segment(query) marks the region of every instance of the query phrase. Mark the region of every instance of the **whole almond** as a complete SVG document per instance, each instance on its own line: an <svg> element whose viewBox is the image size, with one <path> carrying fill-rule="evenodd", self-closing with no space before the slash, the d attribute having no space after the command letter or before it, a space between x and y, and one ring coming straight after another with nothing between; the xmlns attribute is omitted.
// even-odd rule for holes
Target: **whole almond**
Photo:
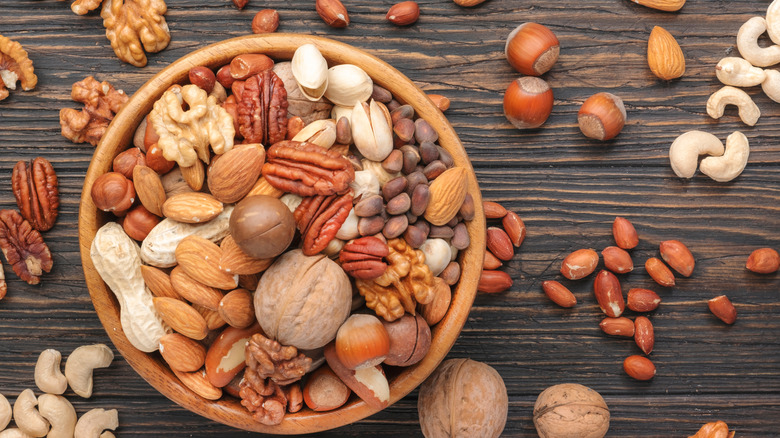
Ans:
<svg viewBox="0 0 780 438"><path fill-rule="evenodd" d="M626 251L616 246L610 246L601 251L605 267L616 274L621 274L631 272L633 269L633 262L630 254Z"/></svg>
<svg viewBox="0 0 780 438"><path fill-rule="evenodd" d="M502 292L508 289L512 286L513 282L510 276L506 273L502 271L488 270L483 270L478 283L478 291L486 293L497 293Z"/></svg>
<svg viewBox="0 0 780 438"><path fill-rule="evenodd" d="M171 284L176 292L183 298L191 303L216 311L224 295L219 289L205 285L191 278L184 270L181 266L177 266L171 271L170 278Z"/></svg>
<svg viewBox="0 0 780 438"><path fill-rule="evenodd" d="M279 15L277 11L273 9L264 9L256 13L251 24L252 32L256 34L269 33L275 32L279 25Z"/></svg>
<svg viewBox="0 0 780 438"><path fill-rule="evenodd" d="M199 191L202 189L205 178L205 167L202 161L196 160L194 165L187 167L180 167L182 177L190 188L195 191Z"/></svg>
<svg viewBox="0 0 780 438"><path fill-rule="evenodd" d="M183 299L175 290L172 285L169 275L160 269L152 266L142 265L141 268L141 273L146 285L156 297L166 297L178 299Z"/></svg>
<svg viewBox="0 0 780 438"><path fill-rule="evenodd" d="M655 310L661 302L661 298L653 290L638 288L633 288L628 291L627 298L627 307L631 310L637 312L649 312Z"/></svg>
<svg viewBox="0 0 780 438"><path fill-rule="evenodd" d="M685 71L685 60L684 55L679 45L673 36L668 31L656 25L652 30L648 42L647 57L649 67L653 74L659 78L665 80L675 79L681 77Z"/></svg>
<svg viewBox="0 0 780 438"><path fill-rule="evenodd" d="M630 337L634 336L635 330L635 323L628 318L624 317L610 318L612 317L606 317L600 322L599 326L603 332L609 335Z"/></svg>
<svg viewBox="0 0 780 438"><path fill-rule="evenodd" d="M601 310L609 317L619 317L625 309L625 304L619 280L610 272L602 269L596 276L594 282L594 294L599 304Z"/></svg>
<svg viewBox="0 0 780 438"><path fill-rule="evenodd" d="M265 157L265 152L261 144L246 144L240 145L221 155L211 163L208 169L208 184L209 192L217 199L225 203L234 203L244 198L251 190L260 176Z"/></svg>
<svg viewBox="0 0 780 438"><path fill-rule="evenodd" d="M447 284L445 280L439 277L434 277L434 297L432 301L423 305L419 305L419 311L429 326L435 325L443 319L447 312L450 306L452 295L450 285Z"/></svg>
<svg viewBox="0 0 780 438"><path fill-rule="evenodd" d="M222 389L211 384L206 376L205 370L202 369L194 372L184 372L172 370L178 379L188 388L204 399L211 400L217 400L222 397Z"/></svg>
<svg viewBox="0 0 780 438"><path fill-rule="evenodd" d="M213 310L194 304L191 306L203 317L207 324L208 329L211 331L222 327L227 324L222 318L216 310Z"/></svg>
<svg viewBox="0 0 780 438"><path fill-rule="evenodd" d="M467 173L465 168L461 167L452 167L444 172L431 182L429 187L430 193L430 197L426 208L424 214L425 219L433 225L440 226L446 224L455 217L465 200L467 189Z"/></svg>
<svg viewBox="0 0 780 438"><path fill-rule="evenodd" d="M673 269L677 272L686 277L689 277L693 271L695 263L694 257L688 248L682 243L676 240L669 240L660 243L660 253L664 261Z"/></svg>
<svg viewBox="0 0 780 438"><path fill-rule="evenodd" d="M680 10L685 4L686 0L631 0L635 3L651 8L659 10L672 12Z"/></svg>
<svg viewBox="0 0 780 438"><path fill-rule="evenodd" d="M413 1L405 1L393 5L387 12L386 19L396 25L400 26L404 26L412 24L419 18L420 12L418 4Z"/></svg>
<svg viewBox="0 0 780 438"><path fill-rule="evenodd" d="M651 257L646 261L645 266L647 272L655 282L662 286L669 287L675 286L675 278L671 270L659 259L655 257Z"/></svg>
<svg viewBox="0 0 780 438"><path fill-rule="evenodd" d="M485 215L487 219L501 219L507 214L507 210L501 205L495 202L491 201L483 201L483 208Z"/></svg>
<svg viewBox="0 0 780 438"><path fill-rule="evenodd" d="M551 280L542 282L542 288L548 298L561 307L568 308L574 307L577 303L577 299L571 291L559 282Z"/></svg>
<svg viewBox="0 0 780 438"><path fill-rule="evenodd" d="M563 276L571 280L576 280L584 278L594 272L598 264L599 256L595 250L591 249L580 249L566 256L562 262L560 271Z"/></svg>
<svg viewBox="0 0 780 438"><path fill-rule="evenodd" d="M349 26L349 17L346 9L339 0L316 0L315 7L317 12L325 23L332 27L341 28Z"/></svg>
<svg viewBox="0 0 780 438"><path fill-rule="evenodd" d="M196 371L202 367L205 362L206 350L204 346L198 342L192 339L178 333L170 333L162 336L159 341L159 350L161 355L171 368L178 371L189 372Z"/></svg>
<svg viewBox="0 0 780 438"><path fill-rule="evenodd" d="M205 338L208 333L208 327L206 322L199 312L191 306L183 301L172 298L162 297L154 297L153 302L156 310L165 323L177 332L192 339L199 340Z"/></svg>
<svg viewBox="0 0 780 438"><path fill-rule="evenodd" d="M238 275L245 275L256 274L264 271L273 263L274 259L260 259L254 258L245 253L235 242L232 236L228 235L223 240L220 245L222 253L219 263L219 268L228 273Z"/></svg>
<svg viewBox="0 0 780 438"><path fill-rule="evenodd" d="M753 272L761 274L768 274L776 272L780 267L780 254L775 250L771 248L761 248L752 252L748 258L746 264L747 269Z"/></svg>
<svg viewBox="0 0 780 438"><path fill-rule="evenodd" d="M162 206L166 200L166 194L159 175L155 171L148 167L139 165L134 167L133 172L133 182L137 196L146 209L150 212L158 216L163 216Z"/></svg>
<svg viewBox="0 0 780 438"><path fill-rule="evenodd" d="M200 223L204 223L218 216L224 209L223 203L216 199L210 194L199 192L189 192L175 195L167 199L162 206L164 216L178 222L195 224Z"/></svg>
<svg viewBox="0 0 780 438"><path fill-rule="evenodd" d="M237 288L237 275L232 275L223 271L219 267L219 263L221 256L221 250L217 245L205 238L195 235L190 235L181 240L175 251L175 258L181 268L193 279L208 286L224 290L231 290Z"/></svg>
<svg viewBox="0 0 780 438"><path fill-rule="evenodd" d="M487 249L485 255L483 262L483 269L489 270L493 270L497 269L502 266L502 262L491 252Z"/></svg>
<svg viewBox="0 0 780 438"><path fill-rule="evenodd" d="M652 351L654 346L654 330L651 322L647 317L641 316L637 316L634 322L635 327L634 340L637 345L644 353L649 355Z"/></svg>
<svg viewBox="0 0 780 438"><path fill-rule="evenodd" d="M245 328L251 326L256 320L252 295L248 290L239 288L232 291L225 295L220 302L218 308L219 315L232 327L241 328Z"/></svg>
<svg viewBox="0 0 780 438"><path fill-rule="evenodd" d="M617 246L623 249L632 249L638 245L638 236L636 230L630 221L621 217L616 217L613 223L613 227L612 227L614 239Z"/></svg>
<svg viewBox="0 0 780 438"><path fill-rule="evenodd" d="M526 228L524 223L520 217L515 213L511 211L507 211L506 215L502 218L502 225L507 234L515 247L520 247L525 239L526 233Z"/></svg>
<svg viewBox="0 0 780 438"><path fill-rule="evenodd" d="M713 314L727 324L732 324L736 321L737 313L734 306L727 296L722 295L717 297L713 298L708 301L708 307Z"/></svg>
<svg viewBox="0 0 780 438"><path fill-rule="evenodd" d="M623 365L624 371L631 377L637 380L645 381L653 378L656 373L656 368L650 359L639 355L633 355L625 358Z"/></svg>
<svg viewBox="0 0 780 438"><path fill-rule="evenodd" d="M508 261L512 259L514 255L514 248L509 237L505 231L496 227L487 227L487 237L486 244L488 249L499 259L504 261Z"/></svg>

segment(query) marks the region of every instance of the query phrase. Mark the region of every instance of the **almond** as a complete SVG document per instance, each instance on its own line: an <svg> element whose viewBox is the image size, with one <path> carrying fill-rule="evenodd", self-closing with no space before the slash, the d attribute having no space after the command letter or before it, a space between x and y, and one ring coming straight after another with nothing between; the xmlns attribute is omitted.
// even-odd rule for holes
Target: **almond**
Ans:
<svg viewBox="0 0 780 438"><path fill-rule="evenodd" d="M218 289L203 284L191 278L180 265L171 270L170 279L171 283L175 291L182 297L191 303L216 311L223 297L223 293Z"/></svg>
<svg viewBox="0 0 780 438"><path fill-rule="evenodd" d="M209 348L205 360L205 369L207 378L210 383L217 387L223 387L229 384L232 379L246 366L245 357L246 346L253 335L262 331L258 323L247 328L240 329L229 327L222 331Z"/></svg>
<svg viewBox="0 0 780 438"><path fill-rule="evenodd" d="M597 275L594 281L594 294L602 311L609 317L619 317L625 309L625 304L619 280L610 272L602 269Z"/></svg>
<svg viewBox="0 0 780 438"><path fill-rule="evenodd" d="M564 258L560 271L563 276L571 280L576 280L584 278L594 272L598 264L599 256L595 250L591 249L581 249L573 252Z"/></svg>
<svg viewBox="0 0 780 438"><path fill-rule="evenodd" d="M654 330L651 322L647 317L641 316L637 316L634 322L635 327L634 340L637 345L644 353L648 355L652 352L654 345Z"/></svg>
<svg viewBox="0 0 780 438"><path fill-rule="evenodd" d="M210 331L223 327L227 324L222 318L216 310L213 310L194 304L191 306L203 317L207 324L207 326Z"/></svg>
<svg viewBox="0 0 780 438"><path fill-rule="evenodd" d="M755 273L766 274L774 273L780 269L780 254L775 250L771 248L761 248L752 252L748 258L746 264L747 269Z"/></svg>
<svg viewBox="0 0 780 438"><path fill-rule="evenodd" d="M669 268L659 259L655 257L651 257L646 261L645 266L647 272L655 282L662 286L669 287L675 286L675 277Z"/></svg>
<svg viewBox="0 0 780 438"><path fill-rule="evenodd" d="M148 167L139 165L134 167L133 172L133 183L135 188L136 194L141 202L148 211L158 216L163 216L162 207L166 199L166 194L159 175L155 171Z"/></svg>
<svg viewBox="0 0 780 438"><path fill-rule="evenodd" d="M636 230L630 221L621 217L616 217L613 223L612 231L617 246L626 250L635 248L638 244L638 236Z"/></svg>
<svg viewBox="0 0 780 438"><path fill-rule="evenodd" d="M177 194L167 199L162 206L164 216L178 222L195 224L196 223L203 223L215 218L223 211L223 203L206 193L198 192L190 192Z"/></svg>
<svg viewBox="0 0 780 438"><path fill-rule="evenodd" d="M673 36L668 31L656 25L652 30L648 42L647 57L649 67L653 74L659 78L665 80L675 79L681 77L685 71L685 60L684 55L679 45Z"/></svg>
<svg viewBox="0 0 780 438"><path fill-rule="evenodd" d="M141 265L141 271L145 284L156 297L166 297L179 299L183 299L175 290L172 285L169 275L160 269L158 268L146 265Z"/></svg>
<svg viewBox="0 0 780 438"><path fill-rule="evenodd" d="M662 299L652 290L639 288L633 288L628 291L627 298L627 307L631 310L637 312L648 312L656 310Z"/></svg>
<svg viewBox="0 0 780 438"><path fill-rule="evenodd" d="M524 223L520 217L515 213L507 210L507 213L502 220L502 225L512 243L516 247L520 247L524 240L526 235L526 228Z"/></svg>
<svg viewBox="0 0 780 438"><path fill-rule="evenodd" d="M659 10L672 12L680 10L685 4L686 0L631 0L635 3L651 8Z"/></svg>
<svg viewBox="0 0 780 438"><path fill-rule="evenodd" d="M206 353L205 347L197 341L177 333L169 333L161 337L159 343L159 350L161 355L171 368L178 371L188 372L197 371L204 365Z"/></svg>
<svg viewBox="0 0 780 438"><path fill-rule="evenodd" d="M682 243L676 240L668 240L660 243L660 253L664 261L673 269L677 272L686 277L689 277L692 273L695 263L694 257L688 248Z"/></svg>
<svg viewBox="0 0 780 438"><path fill-rule="evenodd" d="M180 167L182 177L187 184L192 190L199 191L202 189L205 178L205 170L203 162L199 160L196 160L195 164L189 167Z"/></svg>
<svg viewBox="0 0 780 438"><path fill-rule="evenodd" d="M198 395L208 400L217 400L222 397L222 392L221 388L216 387L209 382L206 376L205 370L202 369L194 372L182 372L174 370L173 371L176 376L185 386Z"/></svg>
<svg viewBox="0 0 780 438"><path fill-rule="evenodd" d="M429 187L430 195L428 204L424 214L425 219L433 225L440 226L444 225L450 221L458 212L465 199L467 188L467 174L466 169L459 167L454 167L445 171L435 179L431 183Z"/></svg>
<svg viewBox="0 0 780 438"><path fill-rule="evenodd" d="M388 11L386 15L386 19L396 25L400 26L404 26L412 24L419 18L420 12L418 4L413 1L405 1L393 5Z"/></svg>
<svg viewBox="0 0 780 438"><path fill-rule="evenodd" d="M193 279L208 286L225 290L231 290L236 288L238 279L236 275L232 275L223 271L219 267L219 262L221 258L221 250L217 245L205 238L195 235L191 235L186 237L180 242L175 251L176 260L188 275Z"/></svg>
<svg viewBox="0 0 780 438"><path fill-rule="evenodd" d="M630 337L634 336L635 330L635 323L628 318L624 317L610 318L612 317L606 317L600 322L599 326L603 332L609 335Z"/></svg>
<svg viewBox="0 0 780 438"><path fill-rule="evenodd" d="M548 298L558 305L565 308L574 307L577 303L576 297L574 295L570 290L560 283L556 281L549 280L542 283L542 288Z"/></svg>
<svg viewBox="0 0 780 438"><path fill-rule="evenodd" d="M223 239L220 245L222 253L219 263L219 268L228 273L238 275L247 275L256 274L265 271L273 262L275 258L263 259L254 258L245 253L235 242L234 238L230 234Z"/></svg>
<svg viewBox="0 0 780 438"><path fill-rule="evenodd" d="M253 297L251 293L245 289L238 288L230 292L223 297L218 306L218 313L230 326L238 328L246 328L253 324L256 320L253 302Z"/></svg>
<svg viewBox="0 0 780 438"><path fill-rule="evenodd" d="M499 259L504 261L508 261L512 259L514 255L514 248L509 237L505 231L496 227L487 227L487 233L486 244L489 251Z"/></svg>
<svg viewBox="0 0 780 438"><path fill-rule="evenodd" d="M639 355L633 355L625 358L623 365L624 371L631 377L637 380L645 381L653 378L656 373L656 368L650 359Z"/></svg>
<svg viewBox="0 0 780 438"><path fill-rule="evenodd" d="M272 197L280 198L285 192L276 188L271 185L267 181L264 177L260 177L254 185L246 196L263 195L274 196Z"/></svg>
<svg viewBox="0 0 780 438"><path fill-rule="evenodd" d="M630 254L626 251L616 246L610 246L601 251L605 267L611 271L617 274L627 273L632 271L634 266Z"/></svg>
<svg viewBox="0 0 780 438"><path fill-rule="evenodd" d="M346 9L339 0L316 0L315 7L317 12L325 23L332 27L341 28L349 26L349 17Z"/></svg>
<svg viewBox="0 0 780 438"><path fill-rule="evenodd" d="M501 205L495 202L491 201L483 201L483 208L485 215L487 219L501 219L507 214L507 210Z"/></svg>
<svg viewBox="0 0 780 438"><path fill-rule="evenodd" d="M209 192L217 199L225 203L234 203L245 197L254 186L260 176L265 157L265 152L263 146L259 144L245 144L234 147L229 151L219 156L208 166L208 184Z"/></svg>
<svg viewBox="0 0 780 438"><path fill-rule="evenodd" d="M736 321L737 313L735 308L730 300L724 295L722 295L717 297L713 298L708 301L708 305L711 312L717 317L727 324L732 324Z"/></svg>
<svg viewBox="0 0 780 438"><path fill-rule="evenodd" d="M180 300L164 297L154 297L153 301L155 308L162 319L166 323L174 330L190 338L197 340L202 340L208 333L207 323L199 313L192 307L188 304Z"/></svg>
<svg viewBox="0 0 780 438"><path fill-rule="evenodd" d="M483 262L483 269L489 270L493 270L497 269L502 266L502 262L491 252L487 249L485 255Z"/></svg>
<svg viewBox="0 0 780 438"><path fill-rule="evenodd" d="M483 270L478 283L478 291L485 293L497 293L502 292L508 289L512 286L513 282L510 276L506 273L502 271L490 270Z"/></svg>
<svg viewBox="0 0 780 438"><path fill-rule="evenodd" d="M423 305L419 305L419 312L429 326L435 325L443 319L450 307L452 296L451 288L442 277L434 277L434 297L432 301Z"/></svg>

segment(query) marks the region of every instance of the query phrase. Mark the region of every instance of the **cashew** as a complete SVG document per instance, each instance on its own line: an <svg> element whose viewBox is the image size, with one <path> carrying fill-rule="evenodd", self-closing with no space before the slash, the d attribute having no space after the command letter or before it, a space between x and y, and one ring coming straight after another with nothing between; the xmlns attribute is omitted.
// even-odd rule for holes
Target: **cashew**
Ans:
<svg viewBox="0 0 780 438"><path fill-rule="evenodd" d="M112 432L108 431L104 431L104 432L100 434L99 438L115 438L115 436Z"/></svg>
<svg viewBox="0 0 780 438"><path fill-rule="evenodd" d="M13 406L13 416L18 427L25 433L33 437L42 437L46 435L49 430L49 424L47 420L43 418L35 407L39 402L31 389L25 389L17 398Z"/></svg>
<svg viewBox="0 0 780 438"><path fill-rule="evenodd" d="M12 410L11 406L6 397L0 394L0 430L5 429L9 424L12 417Z"/></svg>
<svg viewBox="0 0 780 438"><path fill-rule="evenodd" d="M698 163L698 156L703 155L721 156L724 152L724 147L722 142L718 138L711 134L700 131L689 131L679 136L672 144L669 151L669 156L672 169L679 178L692 178L695 173Z"/></svg>
<svg viewBox="0 0 780 438"><path fill-rule="evenodd" d="M72 390L78 395L85 398L89 398L92 393L93 384L92 375L93 369L97 368L101 368L109 366L114 357L112 351L105 344L92 344L78 347L71 353L66 362L65 369L65 375Z"/></svg>
<svg viewBox="0 0 780 438"><path fill-rule="evenodd" d="M60 394L64 393L68 385L67 379L62 373L60 369L61 355L59 351L52 349L45 349L40 355L36 364L34 375L36 385L43 392L51 394Z"/></svg>
<svg viewBox="0 0 780 438"><path fill-rule="evenodd" d="M32 438L31 436L17 428L9 428L0 432L0 438Z"/></svg>
<svg viewBox="0 0 780 438"><path fill-rule="evenodd" d="M761 114L759 109L750 96L743 90L729 86L725 86L712 94L707 102L706 106L707 114L715 120L723 116L726 105L734 104L738 107L740 119L746 124L753 127L757 122Z"/></svg>
<svg viewBox="0 0 780 438"><path fill-rule="evenodd" d="M766 78L761 85L764 92L770 99L776 102L780 103L780 71L768 69L769 70L765 70Z"/></svg>
<svg viewBox="0 0 780 438"><path fill-rule="evenodd" d="M749 143L747 137L738 131L731 134L726 141L725 153L717 157L707 157L702 160L699 167L700 171L714 180L720 182L725 182L730 181L740 175L746 166L749 154Z"/></svg>
<svg viewBox="0 0 780 438"><path fill-rule="evenodd" d="M75 429L74 438L98 438L105 429L115 430L118 426L118 414L116 409L107 410L103 409L92 409L81 416L76 424Z"/></svg>
<svg viewBox="0 0 780 438"><path fill-rule="evenodd" d="M753 17L740 27L737 37L737 46L742 57L757 67L765 67L780 63L780 46L774 45L763 48L758 45L758 39L767 29L767 21L761 17Z"/></svg>
<svg viewBox="0 0 780 438"><path fill-rule="evenodd" d="M770 39L776 44L780 44L780 0L774 0L769 6L767 10L766 17L767 29Z"/></svg>
<svg viewBox="0 0 780 438"><path fill-rule="evenodd" d="M744 59L736 57L727 57L720 60L716 67L716 73L717 77L723 84L740 87L752 87L760 84L766 79L766 74L763 69L754 66Z"/></svg>
<svg viewBox="0 0 780 438"><path fill-rule="evenodd" d="M42 394L38 400L40 414L50 423L52 427L46 438L73 438L77 418L75 410L69 401L64 397L52 394Z"/></svg>

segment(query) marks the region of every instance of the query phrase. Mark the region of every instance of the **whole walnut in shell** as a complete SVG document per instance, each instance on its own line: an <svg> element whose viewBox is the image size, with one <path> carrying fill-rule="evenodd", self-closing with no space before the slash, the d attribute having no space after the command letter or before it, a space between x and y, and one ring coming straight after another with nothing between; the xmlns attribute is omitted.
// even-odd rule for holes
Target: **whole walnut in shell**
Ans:
<svg viewBox="0 0 780 438"><path fill-rule="evenodd" d="M533 420L538 433L541 438L564 438L568 437L587 438L601 438L605 436L609 428L610 412L605 402L599 393L583 385L570 383L565 383L552 386L544 390L538 397L533 409Z"/></svg>
<svg viewBox="0 0 780 438"><path fill-rule="evenodd" d="M352 287L346 274L338 264L321 254L310 256L304 255L301 250L297 249L283 254L266 271L259 282L254 299L254 305L257 318L263 330L268 337L284 345L290 345L302 350L315 349L323 346L334 339L339 328L349 315L352 302Z"/></svg>
<svg viewBox="0 0 780 438"><path fill-rule="evenodd" d="M503 380L496 370L486 364L468 359L451 359L443 362L420 387L418 402L418 413L423 434L427 438L470 438L474 437L489 438L499 437L505 426L508 412L508 396Z"/></svg>

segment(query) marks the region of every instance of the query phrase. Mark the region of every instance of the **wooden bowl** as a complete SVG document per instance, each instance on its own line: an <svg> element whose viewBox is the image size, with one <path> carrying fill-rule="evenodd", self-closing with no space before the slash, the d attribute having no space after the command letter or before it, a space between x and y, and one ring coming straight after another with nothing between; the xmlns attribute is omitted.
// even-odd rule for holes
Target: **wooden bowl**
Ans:
<svg viewBox="0 0 780 438"><path fill-rule="evenodd" d="M485 223L480 193L475 175L464 149L451 125L440 111L414 83L389 65L375 57L346 44L315 36L288 34L270 34L235 38L205 47L181 58L154 76L135 93L111 123L96 150L86 176L80 205L79 230L82 263L87 284L95 309L112 342L138 374L169 399L198 414L239 429L275 434L304 434L331 429L357 421L378 412L354 396L345 406L333 411L318 413L305 408L300 412L287 415L279 426L266 426L255 421L236 399L229 396L217 401L205 400L188 389L175 377L158 353L146 354L134 348L125 337L120 324L118 302L97 273L90 257L90 248L97 229L113 217L96 209L90 195L92 185L98 176L110 171L113 158L131 144L134 131L156 101L170 85L185 82L190 68L196 66L218 67L228 63L234 56L244 53L263 53L277 60L290 60L297 47L307 43L316 45L331 65L349 63L362 67L377 84L391 91L398 100L412 105L419 116L427 120L438 132L440 145L451 153L457 166L468 169L468 190L475 202L476 218L467 224L472 245L459 255L462 266L462 278L454 290L451 306L445 318L433 328L432 346L426 357L416 365L390 374L390 403L398 401L421 384L445 357L456 340L466 320L475 296L485 250Z"/></svg>

